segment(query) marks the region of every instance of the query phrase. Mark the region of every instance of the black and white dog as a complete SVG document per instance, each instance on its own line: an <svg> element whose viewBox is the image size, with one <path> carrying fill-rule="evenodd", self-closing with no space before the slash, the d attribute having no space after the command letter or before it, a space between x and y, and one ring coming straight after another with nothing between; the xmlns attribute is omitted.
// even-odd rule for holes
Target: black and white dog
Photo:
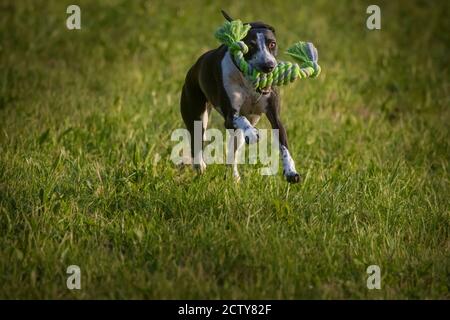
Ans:
<svg viewBox="0 0 450 320"><path fill-rule="evenodd" d="M216 49L211 50L202 55L187 73L181 96L181 115L191 136L191 155L194 168L201 173L205 170L206 166L203 160L202 152L203 146L203 133L207 126L209 113L213 107L225 118L225 129L239 129L228 143L229 149L233 147L233 176L239 181L239 174L237 169L236 154L244 143L255 143L259 140L258 130L254 127L260 118L261 114L265 113L273 129L279 129L279 143L284 175L289 183L298 183L300 179L288 149L288 143L286 133L279 116L280 110L280 102L279 95L276 89L272 88L263 91L255 90L237 67L226 46L222 45ZM250 50L244 57L249 64L261 72L270 73L276 66L277 46L274 27L261 22L250 22L251 29L243 40ZM194 121L202 121L202 135L194 136ZM232 21L229 15L223 11L221 12L228 21Z"/></svg>

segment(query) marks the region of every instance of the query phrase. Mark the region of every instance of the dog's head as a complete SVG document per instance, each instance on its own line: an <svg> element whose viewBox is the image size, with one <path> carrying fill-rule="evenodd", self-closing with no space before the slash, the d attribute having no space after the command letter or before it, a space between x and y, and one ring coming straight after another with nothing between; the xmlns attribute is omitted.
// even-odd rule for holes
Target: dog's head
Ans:
<svg viewBox="0 0 450 320"><path fill-rule="evenodd" d="M242 41L248 46L249 50L244 56L244 59L254 68L263 73L269 73L276 67L277 63L276 57L277 53L277 46L275 34L275 29L271 26L262 22L252 22L248 23L243 23L252 26L246 37ZM226 12L222 10L223 16L229 21L233 20Z"/></svg>

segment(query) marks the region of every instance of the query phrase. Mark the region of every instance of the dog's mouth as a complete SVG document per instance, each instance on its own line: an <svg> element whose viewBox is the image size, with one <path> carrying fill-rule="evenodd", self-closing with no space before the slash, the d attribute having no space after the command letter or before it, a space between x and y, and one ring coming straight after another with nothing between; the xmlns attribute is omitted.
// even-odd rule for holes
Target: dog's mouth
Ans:
<svg viewBox="0 0 450 320"><path fill-rule="evenodd" d="M274 67L263 67L257 66L259 67L255 67L256 70L261 73L264 74L268 75L269 74L276 68Z"/></svg>
<svg viewBox="0 0 450 320"><path fill-rule="evenodd" d="M271 91L271 87L266 87L268 88L258 89L257 88L257 92L262 94L265 95L269 94Z"/></svg>

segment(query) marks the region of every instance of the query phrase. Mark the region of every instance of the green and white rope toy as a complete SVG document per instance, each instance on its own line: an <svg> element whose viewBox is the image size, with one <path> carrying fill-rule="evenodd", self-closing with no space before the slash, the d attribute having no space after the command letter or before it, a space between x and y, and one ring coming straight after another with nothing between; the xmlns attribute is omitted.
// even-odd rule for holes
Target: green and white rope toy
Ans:
<svg viewBox="0 0 450 320"><path fill-rule="evenodd" d="M252 83L255 89L264 89L273 86L285 85L299 79L309 78L311 77L315 78L320 74L321 69L317 62L318 58L317 50L311 42L297 42L285 52L298 61L298 63L286 62L280 61L272 72L266 74L258 71L245 61L244 56L248 51L248 47L242 40L247 34L251 27L249 24L244 25L240 20L235 20L230 22L226 21L223 26L216 31L215 36L217 39L228 47L237 65L246 78Z"/></svg>

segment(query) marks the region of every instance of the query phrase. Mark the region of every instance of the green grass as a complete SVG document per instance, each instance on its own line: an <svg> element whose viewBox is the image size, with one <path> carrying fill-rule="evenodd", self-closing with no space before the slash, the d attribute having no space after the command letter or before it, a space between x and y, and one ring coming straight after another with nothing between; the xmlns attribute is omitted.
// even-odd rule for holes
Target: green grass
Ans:
<svg viewBox="0 0 450 320"><path fill-rule="evenodd" d="M8 1L1 2L0 48L0 298L288 298L449 299L450 274L449 93L449 1L381 1L382 30L370 31L365 28L366 8L372 1L257 1L165 1L77 1L82 11L82 31L70 31L65 28L66 7L74 1ZM275 26L281 51L297 40L311 40L318 47L322 74L318 79L301 81L282 89L283 119L288 132L292 154L305 182L300 185L288 185L281 176L261 177L253 165L240 166L242 180L239 185L224 179L227 169L224 165L210 165L205 175L197 178L190 168L179 169L170 160L172 130L183 127L179 111L179 95L186 71L200 54L218 45L212 34L222 22L220 7L245 21L262 20ZM71 263L81 266L82 290L70 292L66 287L66 269ZM382 267L382 290L366 289L366 268L373 263ZM223 129L223 120L214 112L210 127ZM257 127L270 128L266 118Z"/></svg>

